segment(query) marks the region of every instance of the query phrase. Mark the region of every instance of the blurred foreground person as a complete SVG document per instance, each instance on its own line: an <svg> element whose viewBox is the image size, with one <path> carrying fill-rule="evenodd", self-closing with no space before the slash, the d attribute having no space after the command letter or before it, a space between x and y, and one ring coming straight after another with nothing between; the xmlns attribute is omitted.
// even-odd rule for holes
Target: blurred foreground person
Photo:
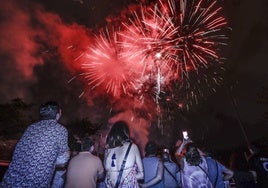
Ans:
<svg viewBox="0 0 268 188"><path fill-rule="evenodd" d="M107 137L106 142L106 148L104 160L104 164L106 172L106 176L105 181L107 188L116 188L118 187L123 188L127 187L130 188L138 188L138 180L143 179L144 174L143 173L143 169L142 162L139 150L136 144L135 144L130 140L128 127L126 123L122 121L117 121L112 127Z"/></svg>
<svg viewBox="0 0 268 188"><path fill-rule="evenodd" d="M261 150L257 147L253 145L251 145L249 149L250 153L250 155L245 157L247 157L247 159L249 167L250 170L256 173L256 176L257 188L267 188L268 186L268 156L261 152Z"/></svg>
<svg viewBox="0 0 268 188"><path fill-rule="evenodd" d="M97 180L100 179L104 178L104 169L101 161L98 157L93 155L92 153L94 149L94 143L90 138L86 138L82 140L81 152L70 160L67 171L67 177L66 181L65 188L95 188Z"/></svg>
<svg viewBox="0 0 268 188"><path fill-rule="evenodd" d="M234 175L233 178L235 182L235 187L238 188L256 188L256 172L254 172L250 169L248 168L248 164L243 151L241 150L236 150L231 154L230 161L230 168L234 171Z"/></svg>
<svg viewBox="0 0 268 188"><path fill-rule="evenodd" d="M39 111L41 120L29 126L24 133L21 138L18 142L15 148L11 162L8 169L5 174L2 182L0 187L9 188L23 187L40 188L51 187L51 183L56 164L57 158L64 158L64 160L61 159L62 163L58 165L63 165L67 162L69 158L68 137L68 132L58 121L61 115L61 110L59 106L56 102L48 102L40 107Z"/></svg>

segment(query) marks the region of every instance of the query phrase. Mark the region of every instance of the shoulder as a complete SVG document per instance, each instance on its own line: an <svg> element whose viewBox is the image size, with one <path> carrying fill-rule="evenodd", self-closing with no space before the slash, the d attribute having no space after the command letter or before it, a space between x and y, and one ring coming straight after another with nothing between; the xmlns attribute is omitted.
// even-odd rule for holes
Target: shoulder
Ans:
<svg viewBox="0 0 268 188"><path fill-rule="evenodd" d="M134 150L138 150L138 146L134 143L129 143L131 144L131 148Z"/></svg>
<svg viewBox="0 0 268 188"><path fill-rule="evenodd" d="M213 158L209 157L204 157L205 160L207 164L216 163L216 162Z"/></svg>
<svg viewBox="0 0 268 188"><path fill-rule="evenodd" d="M136 144L132 142L125 142L122 147L123 149L123 150L127 151L130 146L130 152L135 152L139 149L138 148Z"/></svg>
<svg viewBox="0 0 268 188"><path fill-rule="evenodd" d="M97 156L91 153L89 153L83 157L86 158L88 162L90 162L92 164L97 166L102 165L102 163L101 159Z"/></svg>
<svg viewBox="0 0 268 188"><path fill-rule="evenodd" d="M55 129L59 130L60 132L67 133L68 132L66 128L64 128L66 127L61 124L57 122L55 124Z"/></svg>
<svg viewBox="0 0 268 188"><path fill-rule="evenodd" d="M179 166L175 163L176 162L171 161L167 163L170 164L168 165L175 167ZM165 162L165 164L166 164L166 163Z"/></svg>
<svg viewBox="0 0 268 188"><path fill-rule="evenodd" d="M91 154L90 155L95 161L100 162L101 162L101 160L98 156Z"/></svg>
<svg viewBox="0 0 268 188"><path fill-rule="evenodd" d="M69 164L69 165L78 160L79 160L80 156L79 158L79 154L75 156L70 159Z"/></svg>
<svg viewBox="0 0 268 188"><path fill-rule="evenodd" d="M221 163L215 160L217 165L218 165L219 168L226 169L226 167Z"/></svg>
<svg viewBox="0 0 268 188"><path fill-rule="evenodd" d="M33 131L31 130L36 129L34 128L38 126L38 122L36 122L28 126L24 132L24 134L28 134L26 133Z"/></svg>
<svg viewBox="0 0 268 188"><path fill-rule="evenodd" d="M201 156L202 163L206 163L207 164L208 163L210 159L206 158L208 157ZM213 159L212 158L212 160L213 160ZM211 160L211 162L212 162L212 161Z"/></svg>
<svg viewBox="0 0 268 188"><path fill-rule="evenodd" d="M31 124L27 127L26 132L27 130L36 129L38 127L39 128L42 123L43 125L43 121L41 120L36 122L35 122Z"/></svg>
<svg viewBox="0 0 268 188"><path fill-rule="evenodd" d="M103 165L102 161L99 157L95 156L95 159L97 166L103 167Z"/></svg>

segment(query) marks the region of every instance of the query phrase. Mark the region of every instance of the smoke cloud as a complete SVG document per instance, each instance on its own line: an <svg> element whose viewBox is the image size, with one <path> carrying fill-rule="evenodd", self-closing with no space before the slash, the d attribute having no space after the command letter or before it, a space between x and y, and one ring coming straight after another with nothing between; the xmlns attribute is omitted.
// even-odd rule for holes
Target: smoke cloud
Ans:
<svg viewBox="0 0 268 188"><path fill-rule="evenodd" d="M41 5L25 1L22 2L3 0L0 7L1 16L0 25L0 47L1 71L0 77L1 81L0 85L1 89L0 93L1 101L6 101L15 98L21 98L26 101L32 102L39 104L47 100L56 100L60 102L63 109L63 123L75 118L73 115L81 117L89 117L91 121L103 124L108 124L113 123L118 120L124 120L130 125L131 135L137 143L143 147L148 140L150 122L156 107L151 104L147 104L145 110L142 104L136 101L128 102L134 100L131 98L114 101L104 97L98 96L93 92L87 91L85 86L81 79L73 79L70 83L68 81L79 74L81 68L75 61L85 50L91 43L94 36L92 30L76 23L64 23L60 16L54 13L46 11ZM79 98L79 95L84 92L83 98ZM113 112L109 114L111 107Z"/></svg>
<svg viewBox="0 0 268 188"><path fill-rule="evenodd" d="M67 55L61 56L64 50L68 49L69 44L75 45L77 41L86 42L83 38L86 32L85 28L76 24L65 24L57 14L45 11L42 6L28 1L13 1L3 0L0 4L0 54L1 64L0 85L1 89L0 94L1 97L0 102L4 102L9 101L15 98L20 98L27 102L32 102L38 105L48 100L56 100L60 102L62 106L67 108L66 113L66 120L74 118L69 116L75 109L77 116L88 117L88 105L86 98L78 98L83 90L83 84L76 80L70 83L67 82L75 75L71 71L74 65L71 61L73 58Z"/></svg>

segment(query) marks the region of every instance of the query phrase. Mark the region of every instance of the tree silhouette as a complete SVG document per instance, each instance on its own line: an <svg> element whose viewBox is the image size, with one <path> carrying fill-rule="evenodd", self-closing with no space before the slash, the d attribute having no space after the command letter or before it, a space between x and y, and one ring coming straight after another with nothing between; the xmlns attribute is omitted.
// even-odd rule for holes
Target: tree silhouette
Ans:
<svg viewBox="0 0 268 188"><path fill-rule="evenodd" d="M0 120L0 147L1 159L7 160L11 159L14 148L17 141L21 136L28 125L35 121L33 117L32 116L32 109L34 106L33 104L29 104L25 103L22 99L16 98L17 99L13 99L10 103L0 104L0 115L1 113Z"/></svg>
<svg viewBox="0 0 268 188"><path fill-rule="evenodd" d="M17 99L13 99L10 103L2 104L0 104L0 115L1 113L0 120L0 138L5 139L19 139L21 135L24 131L28 125L34 121L31 110L34 105L25 103L22 99L16 98Z"/></svg>

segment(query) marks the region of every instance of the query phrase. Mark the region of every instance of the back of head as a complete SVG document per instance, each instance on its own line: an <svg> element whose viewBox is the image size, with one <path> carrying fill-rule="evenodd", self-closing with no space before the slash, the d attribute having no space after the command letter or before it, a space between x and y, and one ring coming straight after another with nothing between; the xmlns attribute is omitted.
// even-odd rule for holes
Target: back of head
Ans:
<svg viewBox="0 0 268 188"><path fill-rule="evenodd" d="M47 119L56 119L57 114L60 112L60 107L58 103L53 101L48 101L50 102L46 102L46 103L41 105L39 109L40 118L44 120Z"/></svg>
<svg viewBox="0 0 268 188"><path fill-rule="evenodd" d="M151 155L156 155L157 151L157 146L155 142L150 141L146 144L145 149L146 156Z"/></svg>
<svg viewBox="0 0 268 188"><path fill-rule="evenodd" d="M164 162L170 162L171 160L169 152L169 149L165 148L164 150L163 148L162 158Z"/></svg>
<svg viewBox="0 0 268 188"><path fill-rule="evenodd" d="M89 138L87 138L89 137L85 138L80 142L82 142L81 145L81 151L90 151L91 147L94 146L94 142Z"/></svg>
<svg viewBox="0 0 268 188"><path fill-rule="evenodd" d="M115 123L114 123L108 135L106 141L106 145L107 143L108 148L114 148L120 146L122 146L124 142L129 141L130 141L129 135L129 131L127 123L123 121L119 121Z"/></svg>
<svg viewBox="0 0 268 188"><path fill-rule="evenodd" d="M170 158L169 153L165 152L162 154L163 161L166 162L170 162Z"/></svg>
<svg viewBox="0 0 268 188"><path fill-rule="evenodd" d="M185 156L187 163L188 163L193 166L198 166L202 161L201 156L196 145L193 143L190 143L186 144L186 152Z"/></svg>

